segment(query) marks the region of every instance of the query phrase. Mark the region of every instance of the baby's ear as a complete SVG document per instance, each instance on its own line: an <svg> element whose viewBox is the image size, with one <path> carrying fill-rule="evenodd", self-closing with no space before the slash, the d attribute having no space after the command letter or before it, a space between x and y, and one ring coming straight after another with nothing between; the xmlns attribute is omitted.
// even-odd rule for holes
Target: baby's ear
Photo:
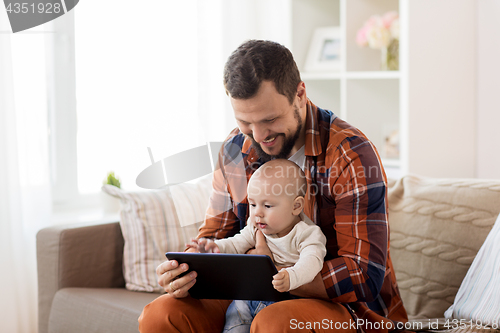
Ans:
<svg viewBox="0 0 500 333"><path fill-rule="evenodd" d="M304 207L305 200L303 196L299 196L294 199L292 214L297 216L298 215L301 213Z"/></svg>

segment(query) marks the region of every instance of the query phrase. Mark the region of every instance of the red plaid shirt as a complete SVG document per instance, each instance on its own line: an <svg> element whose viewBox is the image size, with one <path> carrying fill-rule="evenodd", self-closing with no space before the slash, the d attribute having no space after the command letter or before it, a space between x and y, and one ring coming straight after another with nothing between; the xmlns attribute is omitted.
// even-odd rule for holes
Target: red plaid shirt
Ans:
<svg viewBox="0 0 500 333"><path fill-rule="evenodd" d="M321 274L328 294L331 301L342 303L350 309L354 317L373 322L386 322L384 328L392 324L395 329L397 322L407 322L407 315L400 297L389 253L389 234L386 177L378 154L372 143L357 129L337 117L329 111L318 108L309 101L307 105L305 151L306 161L305 169L308 185L304 213L320 227L327 238L327 254ZM245 226L249 214L246 193L247 182L254 171L262 164L248 139L236 128L226 140L219 154L218 170L214 174L212 194L205 221L200 230L199 237L223 238L232 236ZM365 327L364 331L370 331L369 327Z"/></svg>

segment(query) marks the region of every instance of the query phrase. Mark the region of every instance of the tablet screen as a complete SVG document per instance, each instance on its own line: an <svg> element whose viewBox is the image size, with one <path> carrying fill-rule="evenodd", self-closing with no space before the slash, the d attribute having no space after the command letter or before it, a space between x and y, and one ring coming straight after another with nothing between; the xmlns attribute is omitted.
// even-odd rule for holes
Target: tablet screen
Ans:
<svg viewBox="0 0 500 333"><path fill-rule="evenodd" d="M231 254L169 252L165 254L169 260L176 260L179 264L184 263L189 264L189 271L196 271L198 275L196 283L189 291L190 295L195 298L202 299L226 299L278 301L290 298L289 292L281 293L274 289L272 284L273 276L278 272L269 256L261 255Z"/></svg>

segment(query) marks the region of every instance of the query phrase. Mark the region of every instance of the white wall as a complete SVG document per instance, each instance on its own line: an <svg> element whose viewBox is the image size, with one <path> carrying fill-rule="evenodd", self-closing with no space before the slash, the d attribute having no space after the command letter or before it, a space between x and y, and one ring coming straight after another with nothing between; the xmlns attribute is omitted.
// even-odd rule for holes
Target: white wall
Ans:
<svg viewBox="0 0 500 333"><path fill-rule="evenodd" d="M409 38L408 53L409 100L408 110L409 138L408 142L409 162L408 171L422 176L456 178L475 178L476 154L476 26L476 1L466 0L420 0L407 2L409 9Z"/></svg>
<svg viewBox="0 0 500 333"><path fill-rule="evenodd" d="M500 125L500 1L496 0L482 0L477 2L477 74L477 156L476 177L481 178L489 178L500 179L500 137L499 133Z"/></svg>

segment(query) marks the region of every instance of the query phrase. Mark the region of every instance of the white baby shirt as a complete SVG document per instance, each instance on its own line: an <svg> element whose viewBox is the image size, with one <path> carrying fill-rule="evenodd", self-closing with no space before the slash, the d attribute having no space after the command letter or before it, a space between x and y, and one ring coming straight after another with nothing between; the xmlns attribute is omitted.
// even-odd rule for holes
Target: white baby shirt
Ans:
<svg viewBox="0 0 500 333"><path fill-rule="evenodd" d="M310 220L305 214L301 213L300 216L302 221L296 224L288 234L282 237L278 237L275 235L265 235L269 247L273 255L273 259L277 265L286 266L293 266L286 268L290 277L290 291L304 284L311 282L323 266L323 261L326 254L326 238L319 227ZM224 239L214 240L221 253L225 253L242 254L255 246L255 235L257 230L256 226L248 221L247 226L234 236Z"/></svg>

